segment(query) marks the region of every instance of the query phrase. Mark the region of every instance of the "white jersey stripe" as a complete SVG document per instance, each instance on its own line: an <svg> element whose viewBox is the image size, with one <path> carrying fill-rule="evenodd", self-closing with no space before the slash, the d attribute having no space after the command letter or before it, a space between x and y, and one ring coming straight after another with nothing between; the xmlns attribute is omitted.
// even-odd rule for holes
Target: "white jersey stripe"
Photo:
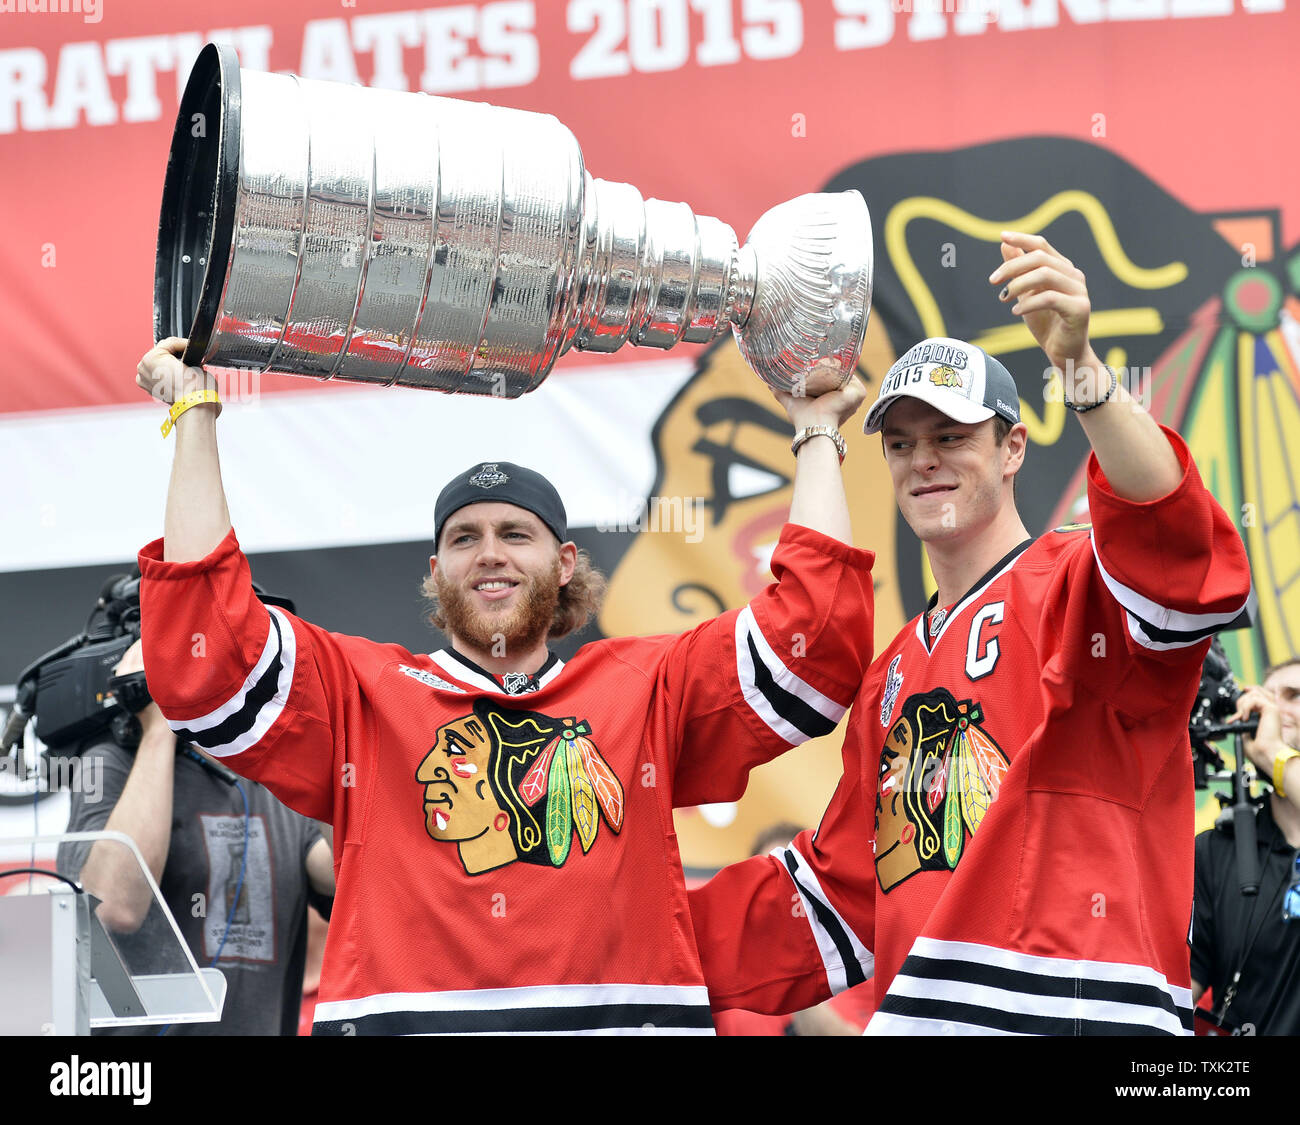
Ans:
<svg viewBox="0 0 1300 1125"><path fill-rule="evenodd" d="M485 691L507 695L501 685L459 661L450 653L443 649L429 654L430 658L462 682Z"/></svg>
<svg viewBox="0 0 1300 1125"><path fill-rule="evenodd" d="M929 958L970 961L998 968L1061 978L1082 978L1099 981L1134 984L1155 987L1167 992L1178 1007L1192 1007L1191 990L1170 984L1166 978L1150 966L1118 962L1106 962L1048 957L974 943L918 937L910 950L911 954Z"/></svg>
<svg viewBox="0 0 1300 1125"><path fill-rule="evenodd" d="M708 990L703 986L666 986L639 984L577 984L416 993L396 993L378 994L353 1000L319 1002L315 1009L314 1022L352 1019L391 1012L441 1012L571 1008L612 1005L651 1004L708 1008Z"/></svg>
<svg viewBox="0 0 1300 1125"><path fill-rule="evenodd" d="M545 687L559 675L565 666L565 662L557 658L555 664L545 673L538 680L538 688Z"/></svg>
<svg viewBox="0 0 1300 1125"><path fill-rule="evenodd" d="M871 1017L863 1034L869 1036L928 1035L999 1036L1014 1036L1016 1032L955 1021L941 1020L922 1017L913 1017L878 1011Z"/></svg>
<svg viewBox="0 0 1300 1125"><path fill-rule="evenodd" d="M208 714L174 724L197 733L217 726L245 707L250 690L256 687L281 649L281 643L274 623L268 617L267 634L263 649L253 669L248 673L240 690L225 703ZM273 607L267 607L271 613L279 612ZM281 629L287 629L288 625L286 620Z"/></svg>
<svg viewBox="0 0 1300 1125"><path fill-rule="evenodd" d="M213 757L222 758L241 753L260 742L282 713L289 697L295 671L296 639L291 623L282 611L275 607L267 607L275 621L271 624L268 648L264 650L265 665L259 660L263 681L270 673L269 666L275 658L276 633L278 624L278 653L280 657L280 669L274 685L274 693L252 718L252 724L231 741L220 744L202 743L202 748ZM221 708L200 720L190 721L168 721L172 730L183 737L213 729L225 719L237 715L241 708L236 703L246 704L248 693L258 685L250 676L237 696Z"/></svg>
<svg viewBox="0 0 1300 1125"><path fill-rule="evenodd" d="M465 684L506 697L513 698L499 683L456 658L454 654L443 648L427 655L449 673ZM557 658L554 664L537 681L538 688L545 687L559 675L565 666L565 662Z"/></svg>
<svg viewBox="0 0 1300 1125"><path fill-rule="evenodd" d="M1234 621L1250 601L1249 595L1241 605L1230 611L1218 613L1188 613L1163 606L1121 582L1107 571L1098 553L1095 532L1090 532L1090 540L1099 571L1107 587L1118 604L1130 614L1159 629L1178 632L1203 634L1185 642L1159 643L1146 640L1130 626L1130 632L1141 643L1152 648L1174 648L1196 643L1211 632Z"/></svg>
<svg viewBox="0 0 1300 1125"><path fill-rule="evenodd" d="M777 713L767 698L756 685L754 663L747 642L742 619L737 617L736 646L737 674L744 699L750 707L774 733L792 745L798 745L807 740L807 736L800 730Z"/></svg>
<svg viewBox="0 0 1300 1125"><path fill-rule="evenodd" d="M793 697L828 721L831 727L840 721L848 708L840 705L803 680L787 667L763 636L750 607L746 606L737 616L735 634L737 674L743 695L753 711L779 736L795 746L822 732L802 729L780 714L759 685L754 655L756 651L765 672L778 689Z"/></svg>
<svg viewBox="0 0 1300 1125"><path fill-rule="evenodd" d="M1048 996L1021 992L960 980L943 980L908 976L900 973L890 985L889 994L984 1007L997 1011L1067 1020L1078 1020L1153 1026L1169 1034L1180 1035L1186 1032L1178 1016L1162 1008L1106 1000L1064 996Z"/></svg>
<svg viewBox="0 0 1300 1125"><path fill-rule="evenodd" d="M769 644L758 625L751 608L747 606L739 613L738 633L741 619L745 622L745 628L754 641L761 658L771 673L777 685L798 698L834 723L838 723L848 709L846 705L840 705L795 674L782 660Z"/></svg>
<svg viewBox="0 0 1300 1125"><path fill-rule="evenodd" d="M1129 633L1138 644L1152 651L1166 651L1190 647L1200 643L1206 639L1204 635L1178 641L1157 641L1150 638L1143 626L1143 622L1130 612L1126 610L1125 615L1126 626Z"/></svg>
<svg viewBox="0 0 1300 1125"><path fill-rule="evenodd" d="M1189 1034L1192 1000L1190 988L1171 985L1161 973L1146 965L1039 956L975 943L946 941L922 937L915 940L907 960L880 1005L879 1026L873 1022L872 1032L932 1030L934 1024L982 1028L991 1033L1001 1028L1029 1034L1036 1032L1057 1033L1073 1024L1077 1030L1090 1030L1084 1025L1108 1023L1178 1035ZM972 1009L984 1009L989 1014L985 1022ZM942 1015L951 1008L955 1019L947 1022Z"/></svg>
<svg viewBox="0 0 1300 1125"><path fill-rule="evenodd" d="M832 993L837 994L849 987L848 975L840 946L846 939L863 977L870 980L874 973L874 957L830 902L821 887L815 871L794 846L783 849L777 848L771 853L781 864L787 875L791 877L799 895L802 908L816 942ZM819 909L828 913L841 928L840 943L819 917ZM789 867L790 861L794 864L797 874L792 876Z"/></svg>

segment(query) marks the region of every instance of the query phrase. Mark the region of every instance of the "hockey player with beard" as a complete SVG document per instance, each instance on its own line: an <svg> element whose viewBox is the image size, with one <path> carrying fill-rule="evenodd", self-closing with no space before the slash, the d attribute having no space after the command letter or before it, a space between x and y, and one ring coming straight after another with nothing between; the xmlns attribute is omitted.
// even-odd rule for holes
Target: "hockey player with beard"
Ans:
<svg viewBox="0 0 1300 1125"><path fill-rule="evenodd" d="M853 549L840 468L840 426L864 401L858 380L816 398L780 397L796 432L794 503L770 565L776 580L747 604L681 635L597 640L564 663L547 644L583 626L598 603L602 581L568 538L565 510L553 486L537 472L503 461L481 463L452 479L438 496L428 592L450 645L430 655L328 632L256 599L226 505L217 453L215 392L210 375L179 362L185 341L169 338L142 358L136 382L171 406L177 441L163 537L140 552L145 667L160 670L155 699L177 734L267 787L292 808L333 825L337 888L314 1024L317 1033L642 1032L709 1033L712 1026L673 828L672 807L738 799L750 768L836 726L870 661L871 553Z"/></svg>
<svg viewBox="0 0 1300 1125"><path fill-rule="evenodd" d="M1090 305L1083 274L1040 236L1002 232L1002 263L989 278L1063 375L1065 399L1089 438L1088 493L1092 523L1030 537L1016 509L1013 489L1028 437L1011 373L983 350L955 339L929 339L913 347L890 368L864 426L879 433L901 512L922 543L938 590L927 607L874 661L856 698L843 749L844 773L820 826L778 852L730 866L690 897L713 1006L777 1013L802 1009L874 976L877 1009L867 1033L1189 1034L1193 1019L1187 946L1193 887L1193 787L1187 721L1210 636L1242 615L1251 589L1245 549L1230 519L1204 488L1182 438L1157 424L1101 363L1088 340Z"/></svg>

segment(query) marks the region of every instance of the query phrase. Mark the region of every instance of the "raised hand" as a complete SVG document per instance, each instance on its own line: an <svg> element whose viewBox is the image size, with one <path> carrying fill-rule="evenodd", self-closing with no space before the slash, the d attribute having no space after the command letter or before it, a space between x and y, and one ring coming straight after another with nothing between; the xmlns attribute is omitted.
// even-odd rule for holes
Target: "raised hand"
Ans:
<svg viewBox="0 0 1300 1125"><path fill-rule="evenodd" d="M136 384L157 400L169 405L193 391L217 388L216 379L201 368L185 366L180 359L188 342L184 338L170 337L159 342L144 355L137 366Z"/></svg>
<svg viewBox="0 0 1300 1125"><path fill-rule="evenodd" d="M990 284L1002 287L998 298L1004 302L1014 302L1011 311L1021 317L1054 366L1064 369L1069 362L1077 366L1085 361L1089 353L1088 329L1091 309L1084 274L1041 236L1003 230L1001 248L1003 263L989 277Z"/></svg>
<svg viewBox="0 0 1300 1125"><path fill-rule="evenodd" d="M771 389L772 393L789 417L796 430L812 425L827 425L839 428L859 410L866 398L866 390L861 379L854 375L841 388L813 397L793 395Z"/></svg>

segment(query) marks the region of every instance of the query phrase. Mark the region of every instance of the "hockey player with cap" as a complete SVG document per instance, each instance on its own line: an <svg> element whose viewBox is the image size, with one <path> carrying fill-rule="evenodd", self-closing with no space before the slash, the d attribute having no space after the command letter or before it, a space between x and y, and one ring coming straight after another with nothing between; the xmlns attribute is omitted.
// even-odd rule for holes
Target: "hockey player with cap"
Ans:
<svg viewBox="0 0 1300 1125"><path fill-rule="evenodd" d="M710 1033L712 1026L673 828L672 807L738 799L750 768L835 727L855 693L870 657L871 553L853 549L840 468L844 442L837 429L865 398L858 381L814 399L778 395L796 429L794 503L770 564L776 580L747 604L681 635L597 640L562 662L547 643L581 627L596 604L600 583L568 537L564 505L544 476L506 461L482 462L454 478L437 497L435 549L426 586L451 644L431 655L329 632L253 597L247 563L230 523L217 457L215 392L209 374L180 364L184 341L169 338L143 357L136 382L171 405L177 440L163 538L141 551L143 636L146 668L166 669L154 697L174 730L235 770L260 781L292 808L333 825L337 888L313 1029L318 1033L642 1032Z"/></svg>
<svg viewBox="0 0 1300 1125"><path fill-rule="evenodd" d="M731 866L690 897L713 1006L779 1012L802 1009L874 976L877 1009L867 1033L1187 1033L1193 1024L1187 946L1193 883L1193 786L1186 724L1210 635L1242 615L1251 589L1244 547L1228 516L1207 492L1181 437L1160 426L1101 363L1088 340L1090 305L1083 274L1040 236L1002 232L1002 263L989 277L1063 376L1065 399L1093 445L1087 475L1092 526L1029 535L1016 509L1013 488L1028 442L1013 378L995 358L963 341L931 338L911 348L890 370L866 419L866 432L880 432L900 511L923 544L937 590L928 607L873 661L854 704L843 750L844 774L820 825L777 852Z"/></svg>

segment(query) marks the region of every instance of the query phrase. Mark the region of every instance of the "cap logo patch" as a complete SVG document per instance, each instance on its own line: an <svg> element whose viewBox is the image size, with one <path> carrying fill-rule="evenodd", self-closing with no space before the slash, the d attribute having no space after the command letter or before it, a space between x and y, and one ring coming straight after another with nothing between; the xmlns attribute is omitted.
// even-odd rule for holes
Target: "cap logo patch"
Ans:
<svg viewBox="0 0 1300 1125"><path fill-rule="evenodd" d="M483 465L476 473L468 478L469 483L485 489L489 489L509 482L509 476L498 469L497 463L489 463Z"/></svg>
<svg viewBox="0 0 1300 1125"><path fill-rule="evenodd" d="M941 365L932 369L929 376L931 382L937 386L959 389L963 388L963 381L961 376L953 367L946 365Z"/></svg>

